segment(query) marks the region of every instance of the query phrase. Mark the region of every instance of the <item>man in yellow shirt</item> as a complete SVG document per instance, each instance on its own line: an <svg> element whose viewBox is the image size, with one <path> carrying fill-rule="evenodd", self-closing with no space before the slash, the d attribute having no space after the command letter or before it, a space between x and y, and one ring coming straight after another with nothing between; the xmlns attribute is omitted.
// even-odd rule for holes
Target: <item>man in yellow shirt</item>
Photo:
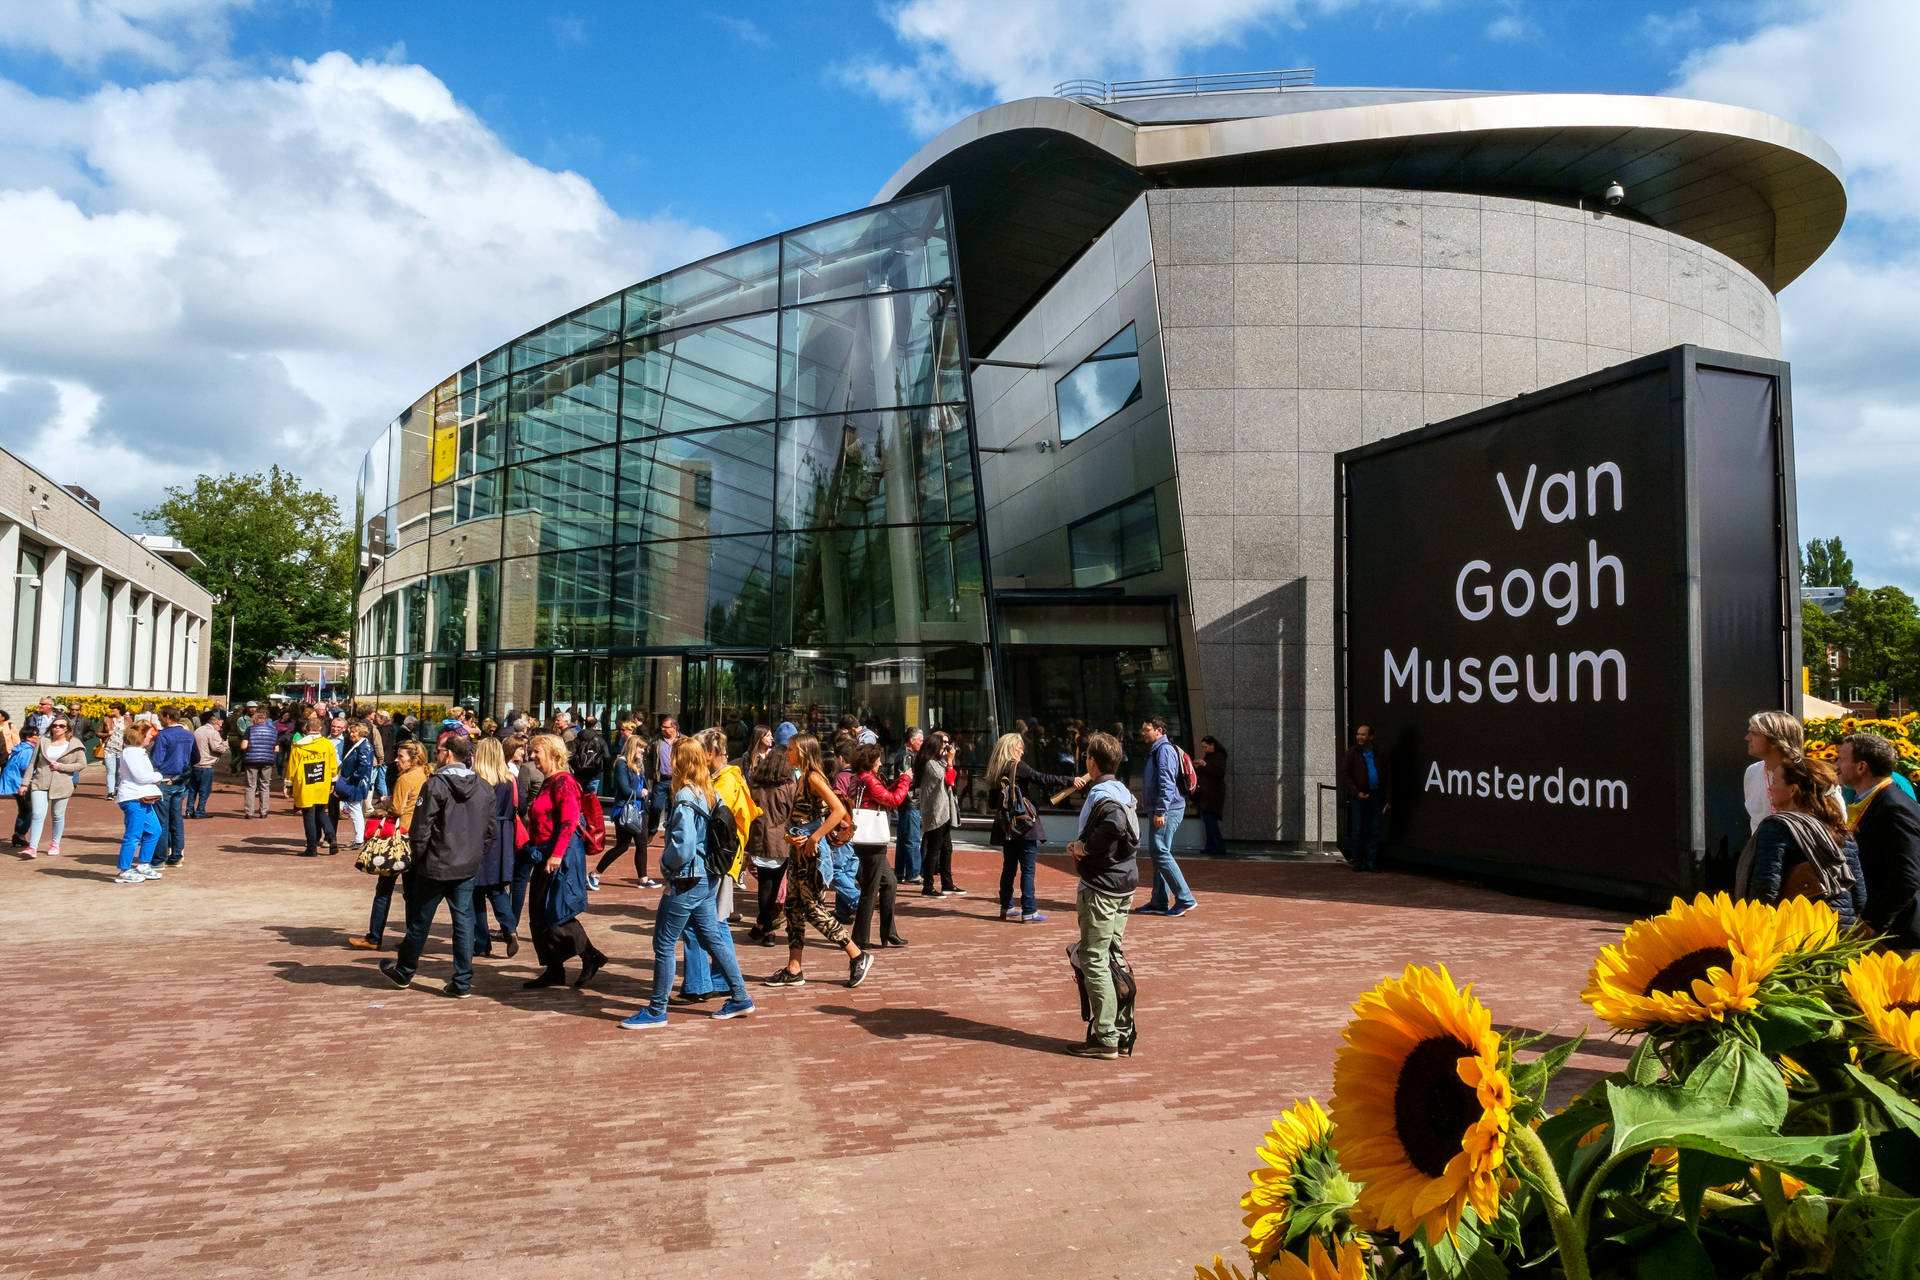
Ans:
<svg viewBox="0 0 1920 1280"><path fill-rule="evenodd" d="M338 854L337 830L328 805L338 768L337 753L326 731L326 721L316 712L307 717L304 733L294 735L289 749L286 776L292 800L302 817L306 843L302 856L316 856L319 837L324 832L330 854Z"/></svg>

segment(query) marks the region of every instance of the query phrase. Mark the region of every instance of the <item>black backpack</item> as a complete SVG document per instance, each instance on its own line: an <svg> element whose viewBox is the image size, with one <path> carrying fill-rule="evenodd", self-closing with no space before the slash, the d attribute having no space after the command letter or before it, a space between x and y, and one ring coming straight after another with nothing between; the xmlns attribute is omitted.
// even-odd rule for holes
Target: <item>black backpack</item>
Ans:
<svg viewBox="0 0 1920 1280"><path fill-rule="evenodd" d="M571 766L576 775L587 778L599 776L603 772L607 759L604 741L597 733L581 733L573 745Z"/></svg>
<svg viewBox="0 0 1920 1280"><path fill-rule="evenodd" d="M717 881L730 875L734 863L740 852L739 836L733 813L727 805L716 798L706 817L704 846L702 852L708 877Z"/></svg>

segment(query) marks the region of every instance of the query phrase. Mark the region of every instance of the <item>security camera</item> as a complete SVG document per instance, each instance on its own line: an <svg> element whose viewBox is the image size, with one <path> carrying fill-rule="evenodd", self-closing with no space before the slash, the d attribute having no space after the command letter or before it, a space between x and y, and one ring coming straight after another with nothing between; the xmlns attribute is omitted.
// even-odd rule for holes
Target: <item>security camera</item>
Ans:
<svg viewBox="0 0 1920 1280"><path fill-rule="evenodd" d="M1604 196L1605 203L1610 207L1617 206L1623 202L1626 193L1624 187L1616 181L1609 183L1605 191Z"/></svg>

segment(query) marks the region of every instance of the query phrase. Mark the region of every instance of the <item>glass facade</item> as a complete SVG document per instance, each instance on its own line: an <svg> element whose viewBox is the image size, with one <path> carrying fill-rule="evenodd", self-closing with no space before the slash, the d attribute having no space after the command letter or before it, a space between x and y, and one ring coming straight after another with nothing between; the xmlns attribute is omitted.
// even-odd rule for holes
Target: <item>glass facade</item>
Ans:
<svg viewBox="0 0 1920 1280"><path fill-rule="evenodd" d="M896 731L911 723L982 735L992 728L992 661L966 362L944 191L846 216L721 254L595 302L472 362L413 403L377 440L360 468L354 694L397 710L464 702L488 713L573 706L606 717L626 710L736 726L785 718L809 728L854 712Z"/></svg>
<svg viewBox="0 0 1920 1280"><path fill-rule="evenodd" d="M1130 323L1056 383L1056 403L1060 441L1065 444L1083 435L1141 398L1143 393L1135 326Z"/></svg>

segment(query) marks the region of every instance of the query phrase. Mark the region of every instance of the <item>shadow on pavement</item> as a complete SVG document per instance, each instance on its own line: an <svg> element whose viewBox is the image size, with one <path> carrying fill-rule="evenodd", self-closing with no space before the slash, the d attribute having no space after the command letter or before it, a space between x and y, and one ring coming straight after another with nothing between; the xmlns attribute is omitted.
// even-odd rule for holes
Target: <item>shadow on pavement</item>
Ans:
<svg viewBox="0 0 1920 1280"><path fill-rule="evenodd" d="M912 1036L934 1036L996 1044L1050 1054L1062 1054L1078 1042L985 1023L953 1015L943 1010L920 1008L885 1008L861 1010L843 1006L819 1005L819 1012L846 1017L857 1027L883 1039L902 1039Z"/></svg>

